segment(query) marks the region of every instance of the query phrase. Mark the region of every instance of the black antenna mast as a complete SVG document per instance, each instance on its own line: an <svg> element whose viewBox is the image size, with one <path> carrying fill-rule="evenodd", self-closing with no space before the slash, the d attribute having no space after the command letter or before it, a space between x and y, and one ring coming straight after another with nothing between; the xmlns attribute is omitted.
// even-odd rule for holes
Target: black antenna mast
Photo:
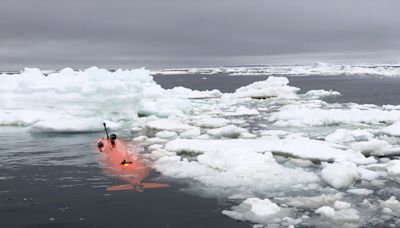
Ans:
<svg viewBox="0 0 400 228"><path fill-rule="evenodd" d="M103 123L104 128L106 133L107 139L109 139L108 131L107 130L106 123Z"/></svg>

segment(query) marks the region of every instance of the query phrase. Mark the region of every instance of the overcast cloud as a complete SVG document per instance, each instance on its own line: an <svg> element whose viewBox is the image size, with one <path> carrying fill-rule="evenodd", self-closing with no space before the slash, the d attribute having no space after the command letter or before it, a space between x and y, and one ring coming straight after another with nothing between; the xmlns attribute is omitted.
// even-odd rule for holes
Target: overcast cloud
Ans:
<svg viewBox="0 0 400 228"><path fill-rule="evenodd" d="M0 0L0 70L20 69L26 66L48 68L60 68L68 66L82 68L94 65L113 68L120 67L128 68L144 66L151 68L197 66L212 66L246 64L267 64L306 63L315 61L352 62L400 62L400 1L395 0L220 0L48 0Z"/></svg>

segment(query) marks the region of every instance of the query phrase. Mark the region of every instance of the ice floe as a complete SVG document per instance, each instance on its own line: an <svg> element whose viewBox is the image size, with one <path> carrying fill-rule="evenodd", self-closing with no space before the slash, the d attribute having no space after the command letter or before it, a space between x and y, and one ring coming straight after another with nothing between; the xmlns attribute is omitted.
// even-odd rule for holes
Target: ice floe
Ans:
<svg viewBox="0 0 400 228"><path fill-rule="evenodd" d="M321 175L324 181L326 182L333 187L338 189L348 187L353 184L356 180L360 179L360 175L358 172L357 167L354 163L346 162L335 162L337 163L329 164L322 170Z"/></svg>
<svg viewBox="0 0 400 228"><path fill-rule="evenodd" d="M283 77L270 77L264 81L255 82L247 86L242 87L236 90L232 95L236 98L254 98L258 99L274 97L292 97L296 96L296 92L299 91L299 88L288 86L289 80Z"/></svg>
<svg viewBox="0 0 400 228"><path fill-rule="evenodd" d="M234 219L244 221L250 221L258 223L267 223L273 221L274 215L276 219L278 213L281 212L281 208L276 204L267 199L249 198L244 201L238 206L234 206L231 211L227 210L222 211L222 213ZM279 216L282 217L282 215Z"/></svg>
<svg viewBox="0 0 400 228"><path fill-rule="evenodd" d="M136 106L140 101L144 86L150 84L155 84L148 71L144 69L130 70L119 70L112 72L94 67L81 71L75 71L69 68L64 69L58 72L45 75L38 69L27 68L20 73L8 75L6 74L1 75L2 81L8 83L0 83L0 125L13 125L30 126L37 123L35 130L43 129L48 132L53 129L56 131L94 131L100 128L94 125L86 124L81 128L78 126L71 126L75 119L77 123L83 123L86 117L87 122L93 123L93 118L100 118L104 120L119 121L117 120L132 118Z"/></svg>

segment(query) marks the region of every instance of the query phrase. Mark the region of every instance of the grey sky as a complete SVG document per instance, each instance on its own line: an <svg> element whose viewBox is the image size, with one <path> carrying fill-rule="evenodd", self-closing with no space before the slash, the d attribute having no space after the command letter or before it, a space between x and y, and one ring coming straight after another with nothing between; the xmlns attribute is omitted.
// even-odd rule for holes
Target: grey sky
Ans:
<svg viewBox="0 0 400 228"><path fill-rule="evenodd" d="M35 66L45 68L59 68L68 66L82 68L94 65L105 67L134 67L145 66L149 68L171 67L274 63L304 63L316 61L347 62L400 62L400 1L395 0L226 0L54 0L0 0L0 69L19 69L25 66Z"/></svg>

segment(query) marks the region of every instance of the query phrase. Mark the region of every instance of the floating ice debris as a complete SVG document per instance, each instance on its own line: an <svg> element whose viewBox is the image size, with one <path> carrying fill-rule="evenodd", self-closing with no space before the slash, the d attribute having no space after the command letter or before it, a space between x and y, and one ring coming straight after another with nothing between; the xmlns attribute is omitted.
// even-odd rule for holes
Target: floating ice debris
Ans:
<svg viewBox="0 0 400 228"><path fill-rule="evenodd" d="M375 191L371 190L362 188L359 188L355 189L348 189L347 192L352 194L359 195L369 195L373 193Z"/></svg>
<svg viewBox="0 0 400 228"><path fill-rule="evenodd" d="M244 221L248 221L265 223L274 218L273 215L275 215L281 211L281 208L276 204L267 199L249 198L244 201L238 206L233 206L231 211L227 210L223 210L222 213L234 219Z"/></svg>
<svg viewBox="0 0 400 228"><path fill-rule="evenodd" d="M178 134L176 132L170 131L160 131L161 132L157 132L155 135L156 137L164 139L170 140L174 139L178 137Z"/></svg>
<svg viewBox="0 0 400 228"><path fill-rule="evenodd" d="M292 97L296 97L296 92L299 91L299 88L288 86L289 80L284 77L270 77L264 81L255 82L247 86L242 87L236 90L232 95L236 98L246 98L244 97L253 98L259 98L282 97L288 98Z"/></svg>
<svg viewBox="0 0 400 228"><path fill-rule="evenodd" d="M336 201L334 204L334 206L335 210L339 210L351 208L351 204L343 201Z"/></svg>
<svg viewBox="0 0 400 228"><path fill-rule="evenodd" d="M357 141L367 141L372 139L373 138L373 134L365 130L358 129L354 130L342 129L336 129L334 132L325 137L325 140L329 142L336 143L347 143Z"/></svg>
<svg viewBox="0 0 400 228"><path fill-rule="evenodd" d="M380 207L383 208L388 208L392 210L392 211L396 211L398 214L398 212L400 209L400 202L395 198L397 197L391 196L388 200L384 201L379 201Z"/></svg>
<svg viewBox="0 0 400 228"><path fill-rule="evenodd" d="M325 206L318 208L315 212L331 219L337 223L342 225L346 224L348 226L352 226L348 223L358 223L360 219L360 217L358 211L352 208L351 208L349 204L345 202L338 202L340 203L335 202L335 209L331 207L327 206Z"/></svg>
<svg viewBox="0 0 400 228"><path fill-rule="evenodd" d="M347 162L336 162L332 164L329 164L322 170L321 175L324 181L326 182L333 187L338 189L346 187L348 187L353 184L354 181L359 180L360 176L357 170L357 166L353 163Z"/></svg>
<svg viewBox="0 0 400 228"><path fill-rule="evenodd" d="M358 172L361 176L361 178L362 180L366 180L370 181L374 180L380 176L380 173L376 171L373 171L369 169L362 167L358 167L357 172L358 170Z"/></svg>
<svg viewBox="0 0 400 228"><path fill-rule="evenodd" d="M227 125L231 122L230 121L224 118L216 118L208 117L204 117L202 118L197 118L192 120L192 124L199 127L206 128L219 128Z"/></svg>
<svg viewBox="0 0 400 228"><path fill-rule="evenodd" d="M208 134L214 137L218 138L222 137L229 138L239 138L243 133L247 133L247 130L243 128L238 127L234 125L230 125L219 128L213 129L208 130L207 133Z"/></svg>
<svg viewBox="0 0 400 228"><path fill-rule="evenodd" d="M319 208L315 211L315 213L320 214L324 216L333 218L335 215L335 210L332 208L328 206L324 206Z"/></svg>
<svg viewBox="0 0 400 228"><path fill-rule="evenodd" d="M323 90L309 90L303 95L308 98L317 99L330 96L340 96L341 94L339 92L330 90L329 91Z"/></svg>
<svg viewBox="0 0 400 228"><path fill-rule="evenodd" d="M148 130L161 131L163 130L177 132L184 132L184 131L192 129L193 127L189 125L183 123L177 120L169 119L158 119L153 121L147 122L146 127Z"/></svg>
<svg viewBox="0 0 400 228"><path fill-rule="evenodd" d="M176 87L172 89L170 89L165 91L165 93L171 96L177 97L181 97L185 98L194 99L214 98L218 98L222 96L223 95L220 91L215 89L210 91L207 90L205 91L192 90L187 88L181 87Z"/></svg>
<svg viewBox="0 0 400 228"><path fill-rule="evenodd" d="M201 135L201 131L200 128L194 127L196 128L193 128L189 130L187 130L183 132L179 135L181 137L179 138L187 139L191 139L199 137Z"/></svg>
<svg viewBox="0 0 400 228"><path fill-rule="evenodd" d="M255 116L260 114L257 110L253 109L250 109L243 106L239 106L234 112L224 112L223 115L226 116L232 117L235 116Z"/></svg>
<svg viewBox="0 0 400 228"><path fill-rule="evenodd" d="M352 149L360 152L367 155L380 156L384 156L400 154L400 147L391 145L389 142L383 140L373 139L369 141L352 143L351 146Z"/></svg>
<svg viewBox="0 0 400 228"><path fill-rule="evenodd" d="M322 194L324 195L312 196L308 196L310 197L304 196L291 197L281 198L280 197L279 202L284 202L289 206L302 208L311 209L316 209L325 205L333 205L335 201L339 200L343 198L343 194L339 193L331 195Z"/></svg>
<svg viewBox="0 0 400 228"><path fill-rule="evenodd" d="M400 160L394 160L390 161L386 166L386 170L387 168L388 175L393 176L400 176Z"/></svg>
<svg viewBox="0 0 400 228"><path fill-rule="evenodd" d="M382 129L382 132L385 133L389 135L400 137L400 121L398 121L393 124L389 126Z"/></svg>

